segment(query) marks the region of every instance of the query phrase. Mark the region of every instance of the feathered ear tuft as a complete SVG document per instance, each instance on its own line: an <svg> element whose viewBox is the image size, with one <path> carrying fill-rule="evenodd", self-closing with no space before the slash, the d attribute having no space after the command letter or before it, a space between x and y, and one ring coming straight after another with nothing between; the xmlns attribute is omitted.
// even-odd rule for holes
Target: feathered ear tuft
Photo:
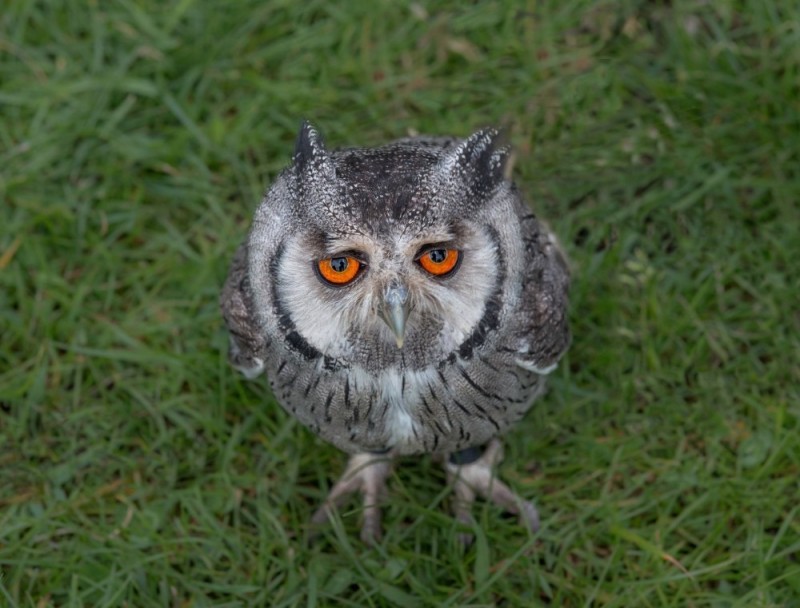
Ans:
<svg viewBox="0 0 800 608"><path fill-rule="evenodd" d="M443 161L445 171L452 175L457 176L461 182L477 200L485 200L492 195L504 180L506 167L510 154L510 148L505 142L505 138L502 132L494 128L487 128L474 133L453 150Z"/></svg>
<svg viewBox="0 0 800 608"><path fill-rule="evenodd" d="M320 133L307 121L303 121L297 137L293 159L293 163L296 175L302 180L308 176L315 181L321 178L331 178L335 176L335 171Z"/></svg>

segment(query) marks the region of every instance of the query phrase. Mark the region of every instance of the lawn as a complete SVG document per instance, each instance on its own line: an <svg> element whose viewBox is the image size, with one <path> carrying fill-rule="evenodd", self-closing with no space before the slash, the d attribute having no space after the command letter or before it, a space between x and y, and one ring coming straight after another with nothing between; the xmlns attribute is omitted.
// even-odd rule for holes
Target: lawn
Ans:
<svg viewBox="0 0 800 608"><path fill-rule="evenodd" d="M0 13L0 607L431 606L787 607L800 605L800 14L798 3L773 1L567 2L204 2L89 2L8 0ZM393 474L383 542L372 549L359 543L356 501L313 543L306 522L344 465L345 456L313 436L276 406L264 381L246 381L229 367L217 298L228 264L266 187L288 160L302 118L314 120L332 146L377 144L413 132L466 135L482 125L504 125L516 150L514 176L533 207L558 232L573 263L572 350L551 378L550 391L508 437L502 475L519 493L536 500L544 525L531 536L493 506L478 504L475 544L461 549L442 470L427 458L405 459Z"/></svg>

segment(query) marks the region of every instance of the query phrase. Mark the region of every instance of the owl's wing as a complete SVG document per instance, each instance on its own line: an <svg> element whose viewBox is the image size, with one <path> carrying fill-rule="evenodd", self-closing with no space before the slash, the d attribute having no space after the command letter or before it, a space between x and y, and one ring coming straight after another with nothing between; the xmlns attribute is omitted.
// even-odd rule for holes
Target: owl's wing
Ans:
<svg viewBox="0 0 800 608"><path fill-rule="evenodd" d="M254 314L247 273L247 255L246 244L242 244L236 252L220 296L220 307L230 336L229 357L231 364L248 378L254 378L263 373L266 343L260 331Z"/></svg>
<svg viewBox="0 0 800 608"><path fill-rule="evenodd" d="M517 324L517 363L524 368L543 374L551 372L569 345L570 339L567 316L568 310L568 293L570 277L568 262L553 234L536 221L537 228L525 236L525 244L528 263L524 272L520 311Z"/></svg>

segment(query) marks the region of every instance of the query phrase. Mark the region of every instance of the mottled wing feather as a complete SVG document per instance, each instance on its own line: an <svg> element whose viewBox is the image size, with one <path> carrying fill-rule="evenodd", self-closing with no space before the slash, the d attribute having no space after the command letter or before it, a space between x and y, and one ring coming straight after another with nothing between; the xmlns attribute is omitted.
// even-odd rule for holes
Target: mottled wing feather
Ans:
<svg viewBox="0 0 800 608"><path fill-rule="evenodd" d="M524 236L527 256L530 263L526 266L522 288L521 316L518 320L519 354L517 361L522 367L543 373L550 372L569 346L570 336L568 325L568 294L570 275L567 260L554 236L542 225L536 222L537 228Z"/></svg>
<svg viewBox="0 0 800 608"><path fill-rule="evenodd" d="M249 378L253 378L263 373L266 344L263 335L258 329L248 286L246 244L241 244L234 257L225 283L220 296L220 306L230 336L229 359L233 366Z"/></svg>

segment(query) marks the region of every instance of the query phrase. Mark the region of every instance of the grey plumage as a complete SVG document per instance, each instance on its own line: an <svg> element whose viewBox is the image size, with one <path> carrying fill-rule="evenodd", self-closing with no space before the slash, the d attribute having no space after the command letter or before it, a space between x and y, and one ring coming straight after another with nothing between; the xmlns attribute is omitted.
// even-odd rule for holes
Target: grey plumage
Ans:
<svg viewBox="0 0 800 608"><path fill-rule="evenodd" d="M314 127L303 124L291 165L278 176L256 211L249 236L236 253L221 296L222 311L230 333L231 363L250 377L266 372L278 403L311 430L347 453L446 454L488 443L520 419L543 389L545 378L568 347L567 309L568 269L554 237L524 204L515 186L503 177L509 152L493 128L477 132L467 139L424 137L402 139L378 148L352 148L328 152ZM329 258L346 267L345 257L360 270L348 285L331 285L319 274L318 261ZM433 276L419 264L433 249L436 260L450 250L458 252L457 266L444 276ZM400 330L387 318L390 308L402 317ZM400 304L387 304L390 291Z"/></svg>

